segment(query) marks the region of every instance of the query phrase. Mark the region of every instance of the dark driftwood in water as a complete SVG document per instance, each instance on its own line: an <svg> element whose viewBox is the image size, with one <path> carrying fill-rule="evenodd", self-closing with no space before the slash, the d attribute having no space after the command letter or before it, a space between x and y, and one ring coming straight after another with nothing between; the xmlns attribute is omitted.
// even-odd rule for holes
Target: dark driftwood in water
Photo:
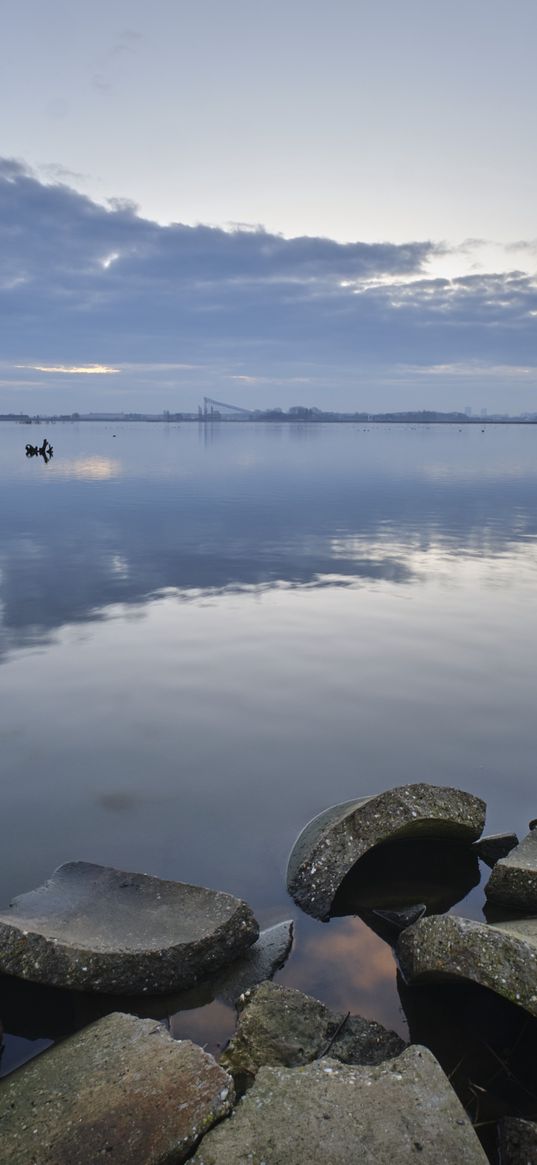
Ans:
<svg viewBox="0 0 537 1165"><path fill-rule="evenodd" d="M26 444L26 456L30 458L41 454L46 464L53 457L53 448L45 437L41 446L33 445L29 443Z"/></svg>

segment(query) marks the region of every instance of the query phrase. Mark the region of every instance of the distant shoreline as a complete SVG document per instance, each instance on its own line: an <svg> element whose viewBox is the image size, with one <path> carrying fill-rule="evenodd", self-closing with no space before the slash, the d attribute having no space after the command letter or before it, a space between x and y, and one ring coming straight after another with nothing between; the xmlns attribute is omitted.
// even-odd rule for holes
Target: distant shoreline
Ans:
<svg viewBox="0 0 537 1165"><path fill-rule="evenodd" d="M241 424L247 423L284 424L294 427L298 425L378 425L382 424L419 426L448 425L463 427L499 425L510 425L529 426L537 424L537 416L529 418L509 417L455 417L451 416L428 418L396 415L335 417L325 416L313 417L271 416L220 417L215 416L201 417L174 414L168 417L156 416L92 416L82 415L78 417L55 415L40 415L26 418L10 415L0 415L0 422L24 425L98 423L103 424L160 424L164 425L195 424L203 427L216 425Z"/></svg>

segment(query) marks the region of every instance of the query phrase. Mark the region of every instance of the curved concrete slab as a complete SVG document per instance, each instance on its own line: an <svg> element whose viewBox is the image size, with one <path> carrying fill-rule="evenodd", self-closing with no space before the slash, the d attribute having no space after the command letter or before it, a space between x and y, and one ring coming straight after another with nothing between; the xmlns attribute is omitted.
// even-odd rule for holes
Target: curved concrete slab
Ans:
<svg viewBox="0 0 537 1165"><path fill-rule="evenodd" d="M399 939L396 950L403 976L408 983L459 981L475 983L492 991L537 1017L537 918L523 919L503 923L487 924L452 916L424 918L402 933Z"/></svg>
<svg viewBox="0 0 537 1165"><path fill-rule="evenodd" d="M8 1018L10 1035L30 1039L61 1040L76 1027L86 1026L112 1011L120 1011L164 1021L178 1012L207 1006L217 1000L233 1007L240 994L262 981L271 979L286 961L292 946L293 922L287 920L261 932L258 939L245 953L192 987L171 993L113 996L92 992L79 993L75 1002L71 992L9 976L0 976L0 999L4 1022Z"/></svg>
<svg viewBox="0 0 537 1165"><path fill-rule="evenodd" d="M461 790L421 783L398 787L379 794L347 802L331 807L309 822L297 839L289 858L287 880L289 892L306 913L321 919L329 918L334 897L343 880L358 860L374 847L384 842L400 839L442 838L471 843L481 835L484 826L486 806L482 800Z"/></svg>
<svg viewBox="0 0 537 1165"><path fill-rule="evenodd" d="M127 995L160 993L187 988L245 952L257 938L260 930L249 906L231 895L192 885L81 862L61 866L44 885L15 899L8 910L0 914L0 972L39 983L78 990Z"/></svg>

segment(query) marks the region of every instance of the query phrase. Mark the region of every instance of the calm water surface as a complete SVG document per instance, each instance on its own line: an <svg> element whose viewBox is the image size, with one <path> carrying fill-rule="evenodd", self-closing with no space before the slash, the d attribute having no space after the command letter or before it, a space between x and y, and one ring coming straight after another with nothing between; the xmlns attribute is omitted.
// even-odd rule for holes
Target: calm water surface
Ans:
<svg viewBox="0 0 537 1165"><path fill-rule="evenodd" d="M457 426L119 425L89 424L43 427L0 425L0 738L2 749L2 822L1 903L41 883L59 863L78 858L225 889L248 899L263 926L290 917L297 919L294 951L279 979L404 1031L391 949L355 916L319 924L301 914L285 891L287 853L305 821L329 804L415 780L458 785L487 799L487 829L526 831L528 819L536 816L535 739L537 532L537 426ZM0 1015L8 1033L2 1067L6 1072L57 1035L30 987L12 1010L5 983ZM226 1037L233 1022L228 1009L219 1004L175 1015L172 1030L213 1044ZM56 449L50 464L24 458L24 444L47 435ZM484 894L477 887L457 910L480 918Z"/></svg>

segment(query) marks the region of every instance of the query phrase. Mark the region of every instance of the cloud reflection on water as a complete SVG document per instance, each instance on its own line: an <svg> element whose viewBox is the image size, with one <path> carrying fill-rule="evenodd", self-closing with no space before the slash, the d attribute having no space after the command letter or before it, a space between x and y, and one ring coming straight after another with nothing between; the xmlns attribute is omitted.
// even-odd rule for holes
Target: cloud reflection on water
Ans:
<svg viewBox="0 0 537 1165"><path fill-rule="evenodd" d="M67 479L76 479L86 481L102 481L119 477L122 469L119 459L94 455L61 460L55 470L55 476Z"/></svg>
<svg viewBox="0 0 537 1165"><path fill-rule="evenodd" d="M15 425L7 434L0 475L11 502L0 511L0 596L5 665L0 671L4 767L2 900L41 883L62 860L80 858L226 889L250 900L264 926L290 914L283 873L290 848L305 822L327 805L418 779L463 787L487 797L490 830L518 829L534 814L535 583L537 578L537 430L464 433L459 447L450 431L358 433L351 428L318 429L309 441L281 427L223 426L209 443L203 431L139 425L121 429L121 475L62 478L56 469L64 457L114 459L116 442L105 428L68 426L55 434L55 459L48 467L27 465ZM346 1012L347 1008L399 1025L392 951L357 919L333 919L326 928L300 917L294 952L281 977ZM478 887L464 903L464 910L480 911ZM451 471L431 480L430 465L448 463Z"/></svg>
<svg viewBox="0 0 537 1165"><path fill-rule="evenodd" d="M423 583L445 577L452 586L464 565L472 563L482 582L503 582L508 572L536 573L537 485L530 432L488 432L486 449L479 432L465 432L462 445L455 442L449 426L443 433L407 431L364 434L347 430L315 431L315 440L297 443L295 430L224 426L212 443L200 445L196 428L168 430L160 426L134 425L120 428L121 458L115 455L112 431L97 426L65 427L55 441L59 451L45 478L18 471L10 507L2 514L0 553L1 651L46 641L65 624L98 621L117 604L138 606L172 592L179 601L202 602L233 593L263 594L270 590ZM68 441L68 457L60 448Z"/></svg>
<svg viewBox="0 0 537 1165"><path fill-rule="evenodd" d="M406 1036L406 1028L396 991L396 967L392 949L358 917L347 917L343 919L332 920L326 925L308 925L301 917L294 955L279 976L278 980L321 999L330 998L332 1007L344 1013L348 1011L379 1021Z"/></svg>

